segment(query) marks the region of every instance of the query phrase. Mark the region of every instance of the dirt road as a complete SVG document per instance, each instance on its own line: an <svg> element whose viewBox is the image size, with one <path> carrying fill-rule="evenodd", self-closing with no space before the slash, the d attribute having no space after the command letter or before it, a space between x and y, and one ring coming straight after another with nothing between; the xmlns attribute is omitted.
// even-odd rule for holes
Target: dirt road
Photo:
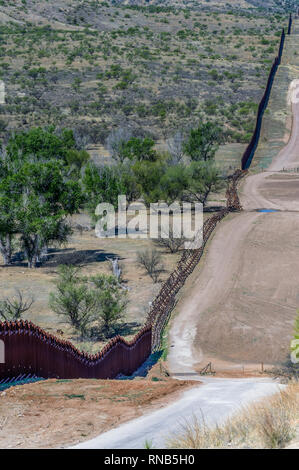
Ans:
<svg viewBox="0 0 299 470"><path fill-rule="evenodd" d="M227 417L238 410L242 406L267 395L275 393L282 386L265 380L247 379L243 380L207 379L207 383L203 386L193 388L183 393L180 399L165 407L124 424L93 439L73 447L79 449L144 449L146 444L159 449L167 447L167 441L174 435L182 430L184 424L193 422L195 418L201 423L204 416L206 424L210 425L223 422Z"/></svg>
<svg viewBox="0 0 299 470"><path fill-rule="evenodd" d="M293 129L289 142L276 157L267 171L248 176L241 187L241 201L244 209L244 213L231 215L220 224L208 246L204 262L193 274L186 285L170 329L170 352L168 358L169 368L174 374L199 370L211 360L217 371L260 370L262 363L269 365L283 363L288 357L290 340L292 336L294 320L299 303L299 297L297 277L299 269L299 174L291 170L299 166L299 103L293 106ZM259 209L277 210L277 212L259 212Z"/></svg>

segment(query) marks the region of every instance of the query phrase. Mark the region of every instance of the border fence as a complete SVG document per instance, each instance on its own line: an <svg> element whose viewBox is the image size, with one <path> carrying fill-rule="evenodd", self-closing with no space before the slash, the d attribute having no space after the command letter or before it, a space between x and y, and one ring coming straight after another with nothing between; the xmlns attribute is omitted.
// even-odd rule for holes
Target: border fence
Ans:
<svg viewBox="0 0 299 470"><path fill-rule="evenodd" d="M278 55L275 59L272 65L269 75L265 91L260 103L258 109L256 124L254 133L251 140L242 157L241 166L243 170L247 170L250 166L259 142L260 136L263 117L265 111L268 104L271 92L274 79L278 68L281 63L281 60L284 47L285 39L285 29L283 29L281 34L281 38L279 48ZM292 34L291 33L292 25L292 14L290 14L288 28L288 35Z"/></svg>
<svg viewBox="0 0 299 470"><path fill-rule="evenodd" d="M203 242L200 248L195 250L184 250L180 260L175 269L163 284L149 311L145 325L130 342L119 336L114 337L99 353L93 355L79 351L72 343L60 339L52 335L30 322L21 320L16 322L0 322L0 341L4 341L5 349L5 362L0 364L0 382L19 377L64 378L62 379L83 378L112 379L120 374L128 376L138 369L151 353L161 347L161 339L164 328L176 303L176 296L179 291L202 257L206 245L217 224L230 212L242 210L237 191L238 180L243 177L250 165L259 141L263 115L268 103L275 75L278 67L281 62L285 39L285 30L283 29L281 37L278 55L275 59L270 72L265 92L259 105L255 132L242 158L242 170L238 170L229 178L226 196L227 200L226 207L206 220L203 225ZM290 35L292 26L292 15L290 15L288 30Z"/></svg>
<svg viewBox="0 0 299 470"><path fill-rule="evenodd" d="M176 295L183 286L187 278L193 271L202 257L206 244L217 225L228 213L242 210L237 191L237 185L240 178L244 176L246 172L238 169L230 178L226 195L227 199L227 204L226 208L218 212L205 221L203 225L203 242L200 248L195 250L184 250L181 258L176 268L162 286L160 291L152 305L148 317L148 323L152 325L152 347L153 351L160 348L161 344L161 335L176 301Z"/></svg>
<svg viewBox="0 0 299 470"><path fill-rule="evenodd" d="M146 360L151 351L151 338L152 332L150 324L140 330L130 343L119 336L114 337L97 355L92 355L79 351L72 343L58 339L30 322L24 321L17 322L6 322L0 323L0 338L5 342L5 363L0 365L0 379L28 374L39 377L48 378L61 378L65 379L78 378L97 378L104 379L115 378L118 374L130 375Z"/></svg>

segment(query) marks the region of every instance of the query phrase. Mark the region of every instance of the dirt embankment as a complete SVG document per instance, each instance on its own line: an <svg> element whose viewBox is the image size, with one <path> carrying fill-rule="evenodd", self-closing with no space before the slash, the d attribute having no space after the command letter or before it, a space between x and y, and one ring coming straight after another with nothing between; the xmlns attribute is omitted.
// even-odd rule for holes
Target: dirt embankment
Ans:
<svg viewBox="0 0 299 470"><path fill-rule="evenodd" d="M176 398L181 391L192 386L192 382L180 381L169 379L159 380L155 378L129 381L125 380L118 381L112 380L49 380L12 388L0 393L0 448L52 448L65 447L94 437L99 434L117 426L121 423L137 417L149 411L165 405Z"/></svg>

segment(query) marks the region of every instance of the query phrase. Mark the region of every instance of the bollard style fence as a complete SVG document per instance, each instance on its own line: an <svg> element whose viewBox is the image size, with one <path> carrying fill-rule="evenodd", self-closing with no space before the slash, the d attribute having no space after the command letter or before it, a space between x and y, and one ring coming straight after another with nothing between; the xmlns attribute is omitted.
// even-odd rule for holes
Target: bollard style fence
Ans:
<svg viewBox="0 0 299 470"><path fill-rule="evenodd" d="M242 160L241 166L243 170L247 170L250 166L259 142L263 116L269 100L271 92L274 79L278 68L281 63L281 60L284 47L285 39L285 30L283 29L282 31L278 55L275 59L271 68L266 87L264 94L259 105L257 117L255 130L251 140L248 146L243 155ZM290 14L288 28L288 35L292 34L291 33L292 23L292 14Z"/></svg>
<svg viewBox="0 0 299 470"><path fill-rule="evenodd" d="M278 67L280 64L284 46L285 38L285 32L283 28L281 37L278 56L275 59L270 71L265 91L258 108L258 112L257 117L255 130L251 140L248 146L243 155L241 163L242 169L245 170L249 168L250 166L259 142L263 116L266 108L268 104L272 88L273 83ZM289 24L289 30L291 30L291 26ZM291 23L291 16L290 21Z"/></svg>
<svg viewBox="0 0 299 470"><path fill-rule="evenodd" d="M245 175L247 171L237 170L230 178L226 195L227 199L227 207L214 215L204 222L203 229L203 242L200 248L195 250L185 250L182 255L177 267L162 286L160 291L152 305L148 317L148 321L152 326L153 331L152 336L152 347L153 351L161 348L161 337L165 326L169 318L171 312L175 305L176 295L183 286L187 278L193 271L200 260L204 251L205 246L209 238L219 222L230 212L242 210L237 191L237 186L239 179Z"/></svg>
<svg viewBox="0 0 299 470"><path fill-rule="evenodd" d="M28 375L46 378L61 378L66 379L83 378L114 379L118 374L131 375L147 358L151 352L151 337L152 331L150 325L145 326L129 343L119 336L114 337L97 355L90 355L79 351L69 342L63 341L48 333L30 322L24 321L6 322L0 323L0 338L5 344L5 362L0 364L0 379Z"/></svg>
<svg viewBox="0 0 299 470"><path fill-rule="evenodd" d="M170 314L175 304L175 297L200 260L207 242L216 226L229 212L242 210L237 192L237 181L247 172L238 170L230 177L227 192L227 207L211 217L203 225L203 244L198 250L184 250L177 267L162 286L152 305L145 325L129 343L120 336L114 337L98 354L94 355L80 352L72 343L59 339L30 322L21 320L16 322L0 322L0 343L4 345L4 363L0 363L0 380L25 376L69 379L82 378L112 379L121 374L129 376L139 368L152 352L160 348L161 344L161 336Z"/></svg>

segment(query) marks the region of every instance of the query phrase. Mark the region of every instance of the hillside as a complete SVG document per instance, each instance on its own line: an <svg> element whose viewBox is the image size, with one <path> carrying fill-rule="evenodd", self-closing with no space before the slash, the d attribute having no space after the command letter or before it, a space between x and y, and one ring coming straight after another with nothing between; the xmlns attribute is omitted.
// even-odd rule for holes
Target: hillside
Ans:
<svg viewBox="0 0 299 470"><path fill-rule="evenodd" d="M206 2L186 1L183 10L176 1L160 2L141 2L53 1L16 0L0 2L0 37L1 47L0 76L6 84L6 104L0 106L0 130L3 139L10 130L52 124L61 127L71 127L84 138L84 144L104 144L112 128L129 128L132 134L140 136L148 135L163 142L175 133L189 128L199 120L208 117L222 123L226 132L226 141L246 143L252 134L257 105L262 95L270 66L277 52L281 28L286 25L286 10L281 9L278 1ZM271 11L259 8L261 4L271 7Z"/></svg>

